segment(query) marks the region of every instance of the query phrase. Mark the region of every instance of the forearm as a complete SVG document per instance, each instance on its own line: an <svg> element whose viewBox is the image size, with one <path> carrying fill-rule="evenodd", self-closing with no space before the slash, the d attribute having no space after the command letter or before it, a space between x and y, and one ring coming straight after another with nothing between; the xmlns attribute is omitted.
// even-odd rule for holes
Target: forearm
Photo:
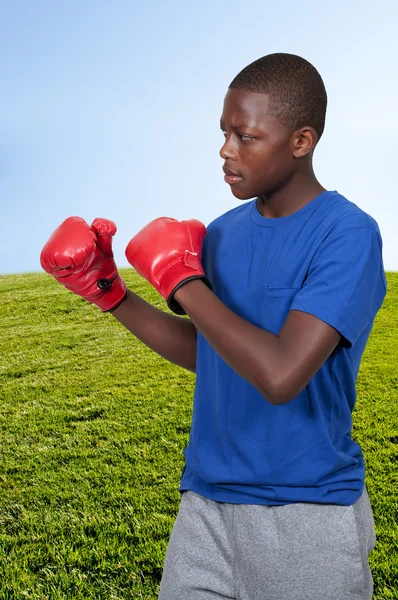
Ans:
<svg viewBox="0 0 398 600"><path fill-rule="evenodd" d="M181 287L175 294L175 298L183 307L197 328L215 350L232 369L249 382L269 401L273 404L279 404L277 374L283 370L281 363L284 359L279 337L256 326L241 318L220 301L201 281L192 281Z"/></svg>
<svg viewBox="0 0 398 600"><path fill-rule="evenodd" d="M134 293L129 291L126 299L116 310L112 311L113 316L132 333L146 345L158 354L171 362L192 372L196 372L196 345L197 337L195 328L192 322L188 319L171 315L153 306Z"/></svg>

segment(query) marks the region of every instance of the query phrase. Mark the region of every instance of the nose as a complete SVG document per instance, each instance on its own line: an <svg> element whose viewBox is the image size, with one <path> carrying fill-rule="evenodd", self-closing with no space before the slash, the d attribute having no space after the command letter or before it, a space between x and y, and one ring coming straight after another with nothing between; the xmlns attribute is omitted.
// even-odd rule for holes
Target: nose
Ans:
<svg viewBox="0 0 398 600"><path fill-rule="evenodd" d="M236 160L237 156L237 151L232 139L231 140L231 136L226 136L225 141L219 152L221 158L225 160L228 159L232 160Z"/></svg>

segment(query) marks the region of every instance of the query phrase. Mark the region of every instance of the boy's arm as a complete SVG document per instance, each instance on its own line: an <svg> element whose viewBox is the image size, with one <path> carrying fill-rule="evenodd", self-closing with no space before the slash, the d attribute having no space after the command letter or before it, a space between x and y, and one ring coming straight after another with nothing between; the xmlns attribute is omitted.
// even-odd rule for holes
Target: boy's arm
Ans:
<svg viewBox="0 0 398 600"><path fill-rule="evenodd" d="M204 271L200 262L202 238L205 232L204 226L198 227L196 220L184 221L163 217L154 220L133 237L126 249L126 256L132 266L160 292L173 310L189 316L194 326L231 368L255 387L271 404L282 404L296 397L328 357L339 342L340 334L334 329L320 320L303 313L297 313L289 316L280 334L276 336L244 320L228 308L208 287L207 283L202 278Z"/></svg>
<svg viewBox="0 0 398 600"><path fill-rule="evenodd" d="M234 313L199 281L188 282L175 292L176 301L180 303L203 335L227 363L254 386L273 404L283 404L295 398L309 382L339 343L348 348L355 344L363 332L369 334L375 317L383 302L386 291L386 282L382 257L382 242L378 229L369 218L360 216L360 222L353 227L348 221L342 221L334 232L325 239L312 259L305 282L293 299L288 314L278 336L249 323Z"/></svg>
<svg viewBox="0 0 398 600"><path fill-rule="evenodd" d="M279 335L275 335L248 322L233 312L215 296L202 281L196 280L187 283L175 292L175 299L180 303L197 328L215 350L232 369L249 382L271 403L277 405L287 403L298 395L331 354L341 338L340 333L326 323L307 313L293 310L289 314Z"/></svg>
<svg viewBox="0 0 398 600"><path fill-rule="evenodd" d="M115 318L146 345L158 354L173 363L195 373L196 369L196 348L197 334L196 329L191 320L169 314L153 306L129 290L127 297L112 313Z"/></svg>
<svg viewBox="0 0 398 600"><path fill-rule="evenodd" d="M309 382L339 343L349 347L355 343L363 332L368 331L385 297L385 278L381 252L382 245L377 226L366 216L354 216L354 226L346 219L323 242L313 258L303 286L295 296L284 324L278 335L251 324L229 309L206 285L200 277L201 238L193 241L188 221L179 222L174 219L162 218L151 222L131 241L125 253L129 261L166 299L169 306L177 306L190 317L195 326L226 363L251 384L272 404L283 404L295 398ZM130 244L137 246L134 256L128 256Z"/></svg>

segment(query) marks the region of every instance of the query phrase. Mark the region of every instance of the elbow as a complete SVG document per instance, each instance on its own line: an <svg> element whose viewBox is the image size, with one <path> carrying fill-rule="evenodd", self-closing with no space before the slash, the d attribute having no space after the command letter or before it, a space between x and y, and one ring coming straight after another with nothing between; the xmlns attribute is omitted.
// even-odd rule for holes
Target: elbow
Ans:
<svg viewBox="0 0 398 600"><path fill-rule="evenodd" d="M296 397L295 395L291 394L287 394L276 391L271 397L267 397L267 401L268 399L272 405L277 406L283 405L288 403Z"/></svg>
<svg viewBox="0 0 398 600"><path fill-rule="evenodd" d="M304 375L302 369L297 369L291 361L279 359L267 368L264 368L264 363L257 363L255 371L253 370L251 374L251 381L254 386L260 393L266 401L275 406L286 404L295 399L304 389L308 382L304 380Z"/></svg>
<svg viewBox="0 0 398 600"><path fill-rule="evenodd" d="M279 406L290 402L293 398L294 397L281 392L280 390L274 390L276 391L269 393L271 392L265 393L263 394L266 400L275 406Z"/></svg>
<svg viewBox="0 0 398 600"><path fill-rule="evenodd" d="M260 391L265 399L273 405L278 406L289 403L291 401L295 398L301 390L297 390L297 387L287 376L281 375L275 377L270 381L266 382L266 384L261 387Z"/></svg>

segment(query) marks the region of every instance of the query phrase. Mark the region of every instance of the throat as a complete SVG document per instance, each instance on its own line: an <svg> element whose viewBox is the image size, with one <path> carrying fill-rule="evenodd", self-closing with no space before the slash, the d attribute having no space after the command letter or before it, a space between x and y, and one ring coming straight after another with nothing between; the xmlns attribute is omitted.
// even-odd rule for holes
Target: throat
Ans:
<svg viewBox="0 0 398 600"><path fill-rule="evenodd" d="M282 195L276 194L269 197L263 196L257 197L256 202L258 212L265 218L282 218L295 213L317 197L326 190L324 187L319 184L311 190L301 191L297 190L294 194Z"/></svg>

